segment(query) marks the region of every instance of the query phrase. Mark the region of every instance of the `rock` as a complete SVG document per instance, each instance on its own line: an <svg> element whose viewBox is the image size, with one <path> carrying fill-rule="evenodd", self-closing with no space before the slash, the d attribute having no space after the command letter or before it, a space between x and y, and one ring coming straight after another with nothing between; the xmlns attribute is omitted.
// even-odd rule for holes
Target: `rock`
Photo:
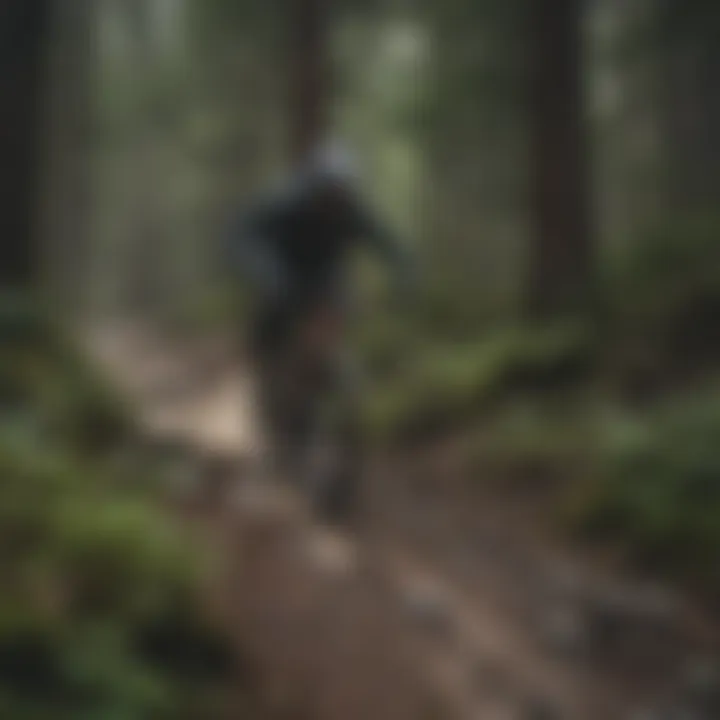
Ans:
<svg viewBox="0 0 720 720"><path fill-rule="evenodd" d="M717 720L717 714L709 714L693 705L692 703L689 704L682 700L680 700L659 708L645 709L635 712L628 716L627 720Z"/></svg>
<svg viewBox="0 0 720 720"><path fill-rule="evenodd" d="M550 701L543 699L533 699L528 701L526 706L522 710L519 715L519 720L564 720L564 713L554 706Z"/></svg>
<svg viewBox="0 0 720 720"><path fill-rule="evenodd" d="M627 716L626 720L668 720L661 712L650 709L643 709L641 710L634 710Z"/></svg>
<svg viewBox="0 0 720 720"><path fill-rule="evenodd" d="M325 574L339 577L351 575L357 569L358 561L356 549L350 541L337 535L330 533L315 532L309 536L307 549L308 555L314 567Z"/></svg>
<svg viewBox="0 0 720 720"><path fill-rule="evenodd" d="M696 710L702 718L720 718L720 663L712 659L693 659L686 668L681 694L685 703Z"/></svg>
<svg viewBox="0 0 720 720"><path fill-rule="evenodd" d="M446 600L440 591L430 585L426 586L419 584L406 590L403 600L406 609L413 620L423 629L428 631L437 636L449 636L452 631L452 622L451 611Z"/></svg>
<svg viewBox="0 0 720 720"><path fill-rule="evenodd" d="M541 632L547 647L553 651L565 655L580 655L588 649L589 639L587 623L577 608L559 606L547 612L543 618Z"/></svg>
<svg viewBox="0 0 720 720"><path fill-rule="evenodd" d="M583 614L587 621L588 644L594 652L609 654L617 660L626 659L631 662L658 663L676 657L682 646L679 636L678 605L672 594L654 588L613 587L589 590L582 600Z"/></svg>
<svg viewBox="0 0 720 720"><path fill-rule="evenodd" d="M481 703L476 716L480 720L564 720L564 715L545 699L520 700L508 698L492 698Z"/></svg>

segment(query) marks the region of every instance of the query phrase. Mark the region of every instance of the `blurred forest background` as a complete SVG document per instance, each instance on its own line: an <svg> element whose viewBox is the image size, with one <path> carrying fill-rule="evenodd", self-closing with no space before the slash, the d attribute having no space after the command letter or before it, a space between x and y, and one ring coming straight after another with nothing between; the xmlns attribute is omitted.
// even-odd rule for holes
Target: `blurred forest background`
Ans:
<svg viewBox="0 0 720 720"><path fill-rule="evenodd" d="M0 309L0 544L3 584L0 600L0 716L11 718L179 718L208 688L195 665L177 667L161 637L186 635L217 662L199 665L227 670L221 641L203 624L199 588L182 536L155 506L155 467L130 470L117 459L133 436L133 410L92 370L67 331L130 318L197 339L241 327L244 298L223 273L220 247L229 214L281 177L303 135L331 125L351 141L364 161L366 191L416 251L421 265L421 291L415 308L401 313L387 307L372 268L360 267L370 308L357 335L370 375L366 398L367 430L378 447L444 434L462 435L478 482L544 479L544 512L564 530L618 546L635 562L712 594L720 590L720 57L720 5L710 0L351 0L294 2L223 0L23 0L0 9L0 153L0 279L3 294Z"/></svg>

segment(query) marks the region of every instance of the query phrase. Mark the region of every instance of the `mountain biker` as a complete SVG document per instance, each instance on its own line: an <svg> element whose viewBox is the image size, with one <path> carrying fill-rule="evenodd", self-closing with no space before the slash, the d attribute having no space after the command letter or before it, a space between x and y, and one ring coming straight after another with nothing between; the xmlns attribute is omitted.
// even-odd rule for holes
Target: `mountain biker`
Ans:
<svg viewBox="0 0 720 720"><path fill-rule="evenodd" d="M374 215L364 202L359 191L357 167L349 151L338 143L327 143L316 149L294 174L285 188L262 199L236 220L230 233L229 262L246 275L254 287L257 302L251 329L252 350L261 373L267 371L277 357L281 356L296 327L319 306L328 307L344 316L349 309L351 286L349 274L352 252L362 246L375 250L391 269L396 289L408 290L410 276L410 256L403 246Z"/></svg>
<svg viewBox="0 0 720 720"><path fill-rule="evenodd" d="M349 262L353 250L362 244L377 251L393 270L397 287L405 287L409 278L409 256L406 250L374 216L362 201L358 188L358 173L353 157L342 145L336 143L320 146L292 177L287 187L262 199L235 222L230 237L230 262L253 283L258 303L255 320L254 347L263 356L273 351L285 338L293 323L317 303L330 303L338 309L348 302L350 293Z"/></svg>

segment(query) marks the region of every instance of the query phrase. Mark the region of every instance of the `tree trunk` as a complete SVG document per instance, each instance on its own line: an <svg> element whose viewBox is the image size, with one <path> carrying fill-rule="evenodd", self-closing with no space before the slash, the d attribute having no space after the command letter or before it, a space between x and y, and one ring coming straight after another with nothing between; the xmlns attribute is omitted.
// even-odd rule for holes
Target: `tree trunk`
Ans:
<svg viewBox="0 0 720 720"><path fill-rule="evenodd" d="M93 70L95 66L94 23L97 0L75 0L70 3L55 3L53 22L51 84L49 110L49 161L45 236L49 262L48 280L54 297L71 311L81 311L87 288L90 256L91 193L91 138L94 125L93 102Z"/></svg>
<svg viewBox="0 0 720 720"><path fill-rule="evenodd" d="M677 215L686 216L719 211L720 200L720 50L716 43L698 43L670 49L662 70L664 85L663 112L664 140L667 156L667 208Z"/></svg>
<svg viewBox="0 0 720 720"><path fill-rule="evenodd" d="M591 221L588 158L589 151L585 125L582 74L582 2L578 0L535 0L531 3L530 108L531 181L535 236L532 247L529 286L530 313L545 315L583 310L591 299L594 264L594 241Z"/></svg>
<svg viewBox="0 0 720 720"><path fill-rule="evenodd" d="M163 230L159 215L162 196L159 192L159 156L163 140L163 135L155 115L155 100L153 82L157 75L159 65L156 30L149 0L124 0L125 21L132 55L130 66L137 78L134 90L134 117L132 145L136 160L132 210L133 216L132 235L129 239L129 252L127 274L128 287L127 300L129 310L138 315L157 314L163 303L163 292L166 282L165 269L169 261L163 242Z"/></svg>
<svg viewBox="0 0 720 720"><path fill-rule="evenodd" d="M41 125L44 115L42 100L45 87L45 54L49 21L49 0L25 0L21 2L5 0L0 7L0 108L3 115L0 128L0 287L25 288L36 281L37 242L36 225L39 195L40 158L39 147Z"/></svg>
<svg viewBox="0 0 720 720"><path fill-rule="evenodd" d="M292 159L296 162L302 160L328 129L330 97L329 26L329 15L328 0L291 0L290 29L291 35L290 50L291 77L290 138Z"/></svg>

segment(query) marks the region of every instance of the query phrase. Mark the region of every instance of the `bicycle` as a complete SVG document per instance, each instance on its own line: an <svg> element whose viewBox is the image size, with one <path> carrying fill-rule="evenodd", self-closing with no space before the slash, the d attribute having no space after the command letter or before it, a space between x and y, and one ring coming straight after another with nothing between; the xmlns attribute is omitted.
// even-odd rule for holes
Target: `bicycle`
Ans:
<svg viewBox="0 0 720 720"><path fill-rule="evenodd" d="M347 522L357 513L361 488L363 451L355 384L349 370L345 347L345 315L329 303L321 304L309 310L290 332L282 350L261 369L260 397L264 412L267 439L282 479L297 487L320 516L329 521Z"/></svg>

